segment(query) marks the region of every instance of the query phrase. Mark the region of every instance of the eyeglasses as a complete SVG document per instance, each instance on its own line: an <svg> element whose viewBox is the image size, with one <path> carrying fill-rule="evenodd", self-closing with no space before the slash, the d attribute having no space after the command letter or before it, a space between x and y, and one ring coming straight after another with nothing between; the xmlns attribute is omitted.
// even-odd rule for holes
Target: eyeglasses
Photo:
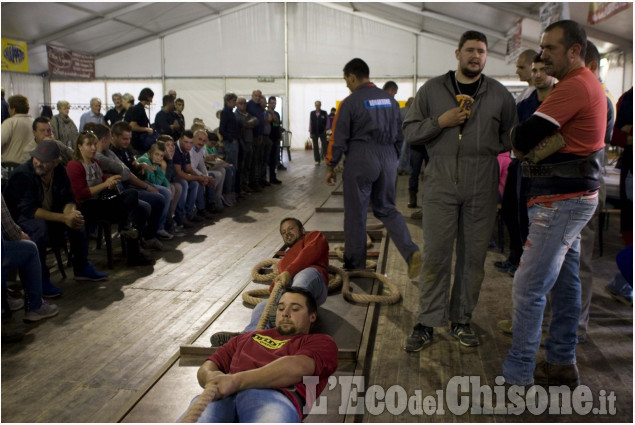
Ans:
<svg viewBox="0 0 635 425"><path fill-rule="evenodd" d="M89 130L85 130L81 132L80 135L85 135L90 134L95 135L95 133L93 131Z"/></svg>

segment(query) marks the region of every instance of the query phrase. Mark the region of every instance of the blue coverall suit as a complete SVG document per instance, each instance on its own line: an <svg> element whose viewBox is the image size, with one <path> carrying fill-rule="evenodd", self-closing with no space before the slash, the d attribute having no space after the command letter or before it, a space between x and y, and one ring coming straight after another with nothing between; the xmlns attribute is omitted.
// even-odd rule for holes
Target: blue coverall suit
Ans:
<svg viewBox="0 0 635 425"><path fill-rule="evenodd" d="M333 123L333 135L330 140L326 160L328 166L335 167L345 153L343 177L344 208L345 212L344 226L345 240L344 267L348 269L364 269L366 262L366 229L367 209L370 201L372 205L374 216L382 222L403 258L407 261L412 254L419 249L412 239L403 217L395 207L396 192L395 187L399 154L399 150L404 139L401 128L402 122L398 103L386 92L376 87L373 83L367 82L359 86L341 104Z"/></svg>

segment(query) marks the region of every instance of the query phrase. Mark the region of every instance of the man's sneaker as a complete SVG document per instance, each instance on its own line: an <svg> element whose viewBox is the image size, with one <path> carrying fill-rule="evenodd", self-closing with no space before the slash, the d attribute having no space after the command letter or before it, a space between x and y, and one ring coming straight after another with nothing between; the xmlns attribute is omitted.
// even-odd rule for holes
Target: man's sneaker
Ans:
<svg viewBox="0 0 635 425"><path fill-rule="evenodd" d="M433 341L433 328L425 326L421 324L417 324L414 328L412 333L405 341L404 350L411 352L419 351L429 344Z"/></svg>
<svg viewBox="0 0 635 425"><path fill-rule="evenodd" d="M74 274L74 279L78 281L100 281L105 280L109 277L104 273L100 272L94 269L94 267L89 263L87 263L82 271Z"/></svg>
<svg viewBox="0 0 635 425"><path fill-rule="evenodd" d="M559 386L563 385L567 386L572 390L579 386L579 373L576 364L559 365L551 364L546 361L541 361L536 366L534 372L534 384L547 388L550 386Z"/></svg>
<svg viewBox="0 0 635 425"><path fill-rule="evenodd" d="M192 215L187 216L187 220L192 223L198 223L203 221L203 218L200 217L194 214L190 214Z"/></svg>
<svg viewBox="0 0 635 425"><path fill-rule="evenodd" d="M167 231L165 230L160 230L156 232L157 237L162 240L171 240L174 236Z"/></svg>
<svg viewBox="0 0 635 425"><path fill-rule="evenodd" d="M211 346L214 347L220 347L227 343L230 339L241 334L240 332L230 332L225 331L219 332L213 334L210 338Z"/></svg>
<svg viewBox="0 0 635 425"><path fill-rule="evenodd" d="M422 265L421 251L417 250L412 254L408 260L408 278L412 279L416 278L420 273Z"/></svg>
<svg viewBox="0 0 635 425"><path fill-rule="evenodd" d="M53 304L49 304L45 301L43 299L40 308L33 310L28 311L25 315L24 322L30 323L34 322L51 317L56 316L59 312L58 307Z"/></svg>
<svg viewBox="0 0 635 425"><path fill-rule="evenodd" d="M518 265L515 265L508 260L503 260L505 261L498 261L494 262L494 266L498 271L503 272L507 272L511 270L512 269L516 269Z"/></svg>
<svg viewBox="0 0 635 425"><path fill-rule="evenodd" d="M7 300L9 307L11 311L17 311L21 310L24 306L24 299L20 298L15 298L9 295L7 295Z"/></svg>
<svg viewBox="0 0 635 425"><path fill-rule="evenodd" d="M175 217L175 223L176 223L184 228L190 228L194 227L194 224L191 222L185 217Z"/></svg>
<svg viewBox="0 0 635 425"><path fill-rule="evenodd" d="M120 231L120 235L130 239L137 239L139 235L139 234L138 230L134 227L130 226L123 228Z"/></svg>
<svg viewBox="0 0 635 425"><path fill-rule="evenodd" d="M617 279L613 279L610 283L605 286L605 291L614 299L628 306L632 306L633 304L632 289L626 285L620 285Z"/></svg>
<svg viewBox="0 0 635 425"><path fill-rule="evenodd" d="M471 329L470 325L468 324L453 323L450 331L450 335L454 337L458 340L461 345L468 347L474 347L479 345L479 341L475 333Z"/></svg>
<svg viewBox="0 0 635 425"><path fill-rule="evenodd" d="M157 238L154 238L143 241L143 245L145 249L146 248L157 250L161 250L163 249L163 245Z"/></svg>
<svg viewBox="0 0 635 425"><path fill-rule="evenodd" d="M184 232L176 226L175 226L168 232L174 237L183 237L187 234Z"/></svg>
<svg viewBox="0 0 635 425"><path fill-rule="evenodd" d="M63 292L63 290L54 286L51 282L50 280L42 281L42 285L43 297L48 298L55 298L60 296Z"/></svg>
<svg viewBox="0 0 635 425"><path fill-rule="evenodd" d="M141 252L137 254L127 258L127 265L130 266L144 266L153 265L155 264L155 260L145 257Z"/></svg>

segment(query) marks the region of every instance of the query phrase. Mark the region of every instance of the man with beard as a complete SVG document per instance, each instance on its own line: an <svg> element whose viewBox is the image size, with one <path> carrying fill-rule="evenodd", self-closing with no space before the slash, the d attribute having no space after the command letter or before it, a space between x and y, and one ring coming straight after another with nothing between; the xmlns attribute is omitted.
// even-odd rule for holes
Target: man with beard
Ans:
<svg viewBox="0 0 635 425"><path fill-rule="evenodd" d="M422 223L424 244L422 273L419 284L420 298L415 328L403 347L408 351L419 351L433 341L433 327L451 325L451 333L463 346L474 347L480 342L470 327L471 318L478 299L484 275L484 263L495 222L498 193L499 171L497 155L510 149L509 131L517 121L514 98L502 84L482 74L488 51L487 40L484 34L474 31L467 31L462 35L455 54L458 62L458 69L429 80L417 93L403 123L405 139L412 145L425 145L430 159L425 171L422 189ZM455 283L451 286L452 258L456 239Z"/></svg>
<svg viewBox="0 0 635 425"><path fill-rule="evenodd" d="M569 386L573 388L580 384L575 353L577 338L576 334L581 310L580 251L580 233L595 211L597 203L607 118L607 101L601 84L591 70L585 67L587 39L584 29L575 21L563 20L549 25L544 31L541 38L542 57L547 73L560 81L533 115L513 129L511 139L515 149L525 154L536 148L545 147L544 139L557 133L564 141L564 147L536 164L523 164L523 179L527 181L529 233L513 285L513 324L512 345L503 364L503 374L506 384L517 385ZM547 295L551 291L552 318L546 343L546 360L536 365L535 358L540 345L542 317Z"/></svg>
<svg viewBox="0 0 635 425"><path fill-rule="evenodd" d="M287 217L280 222L280 233L287 250L284 256L277 264L279 278L284 279L285 285L306 289L311 295L319 307L326 301L328 294L328 252L329 248L327 239L321 232L317 231L306 232L301 222L297 218ZM246 326L245 331L255 330L265 307L266 302L260 302L253 310L250 323ZM219 332L211 336L212 346L218 347L227 342L230 338L239 334L230 332ZM272 327L272 322L267 322L267 328ZM273 281L269 289L273 290Z"/></svg>
<svg viewBox="0 0 635 425"><path fill-rule="evenodd" d="M309 334L310 328L317 318L317 306L310 293L302 288L290 287L284 293L278 302L276 314L276 328L249 332L233 338L206 360L197 373L198 383L204 388L213 386L217 395L201 414L198 421L210 423L223 422L279 422L301 422L305 411L309 410L328 382L328 378L337 368L338 349L332 338L324 334ZM316 377L317 386L305 386L304 377Z"/></svg>

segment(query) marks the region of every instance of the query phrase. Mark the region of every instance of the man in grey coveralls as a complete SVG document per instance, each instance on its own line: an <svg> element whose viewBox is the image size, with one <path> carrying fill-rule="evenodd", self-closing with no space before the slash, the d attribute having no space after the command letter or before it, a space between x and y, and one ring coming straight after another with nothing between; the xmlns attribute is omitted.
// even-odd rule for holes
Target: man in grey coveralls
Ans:
<svg viewBox="0 0 635 425"><path fill-rule="evenodd" d="M334 119L333 132L326 154L326 183L332 186L337 177L333 169L346 153L343 175L344 208L345 212L344 225L345 240L344 267L348 269L366 269L366 227L367 209L370 201L375 216L384 224L393 242L408 265L408 277L413 278L419 274L421 266L421 255L418 246L413 242L403 217L395 207L395 188L399 151L403 139L399 106L393 97L370 82L368 65L362 59L354 58L344 66L344 78L351 93L341 104Z"/></svg>
<svg viewBox="0 0 635 425"><path fill-rule="evenodd" d="M505 87L493 79L482 75L487 56L487 38L477 31L468 31L462 35L456 54L458 69L429 80L419 90L402 126L407 143L414 145L425 145L430 157L423 180L423 271L419 282L420 301L414 331L406 340L404 348L408 351L419 351L433 340L433 327L447 326L448 320L452 323L450 332L463 346L476 346L480 342L470 327L472 313L476 305L484 275L484 261L495 223L499 175L497 154L510 149L509 131L517 121L514 99ZM452 256L456 239L456 259L454 283L451 290ZM474 100L467 108L460 106L459 98L466 95Z"/></svg>

